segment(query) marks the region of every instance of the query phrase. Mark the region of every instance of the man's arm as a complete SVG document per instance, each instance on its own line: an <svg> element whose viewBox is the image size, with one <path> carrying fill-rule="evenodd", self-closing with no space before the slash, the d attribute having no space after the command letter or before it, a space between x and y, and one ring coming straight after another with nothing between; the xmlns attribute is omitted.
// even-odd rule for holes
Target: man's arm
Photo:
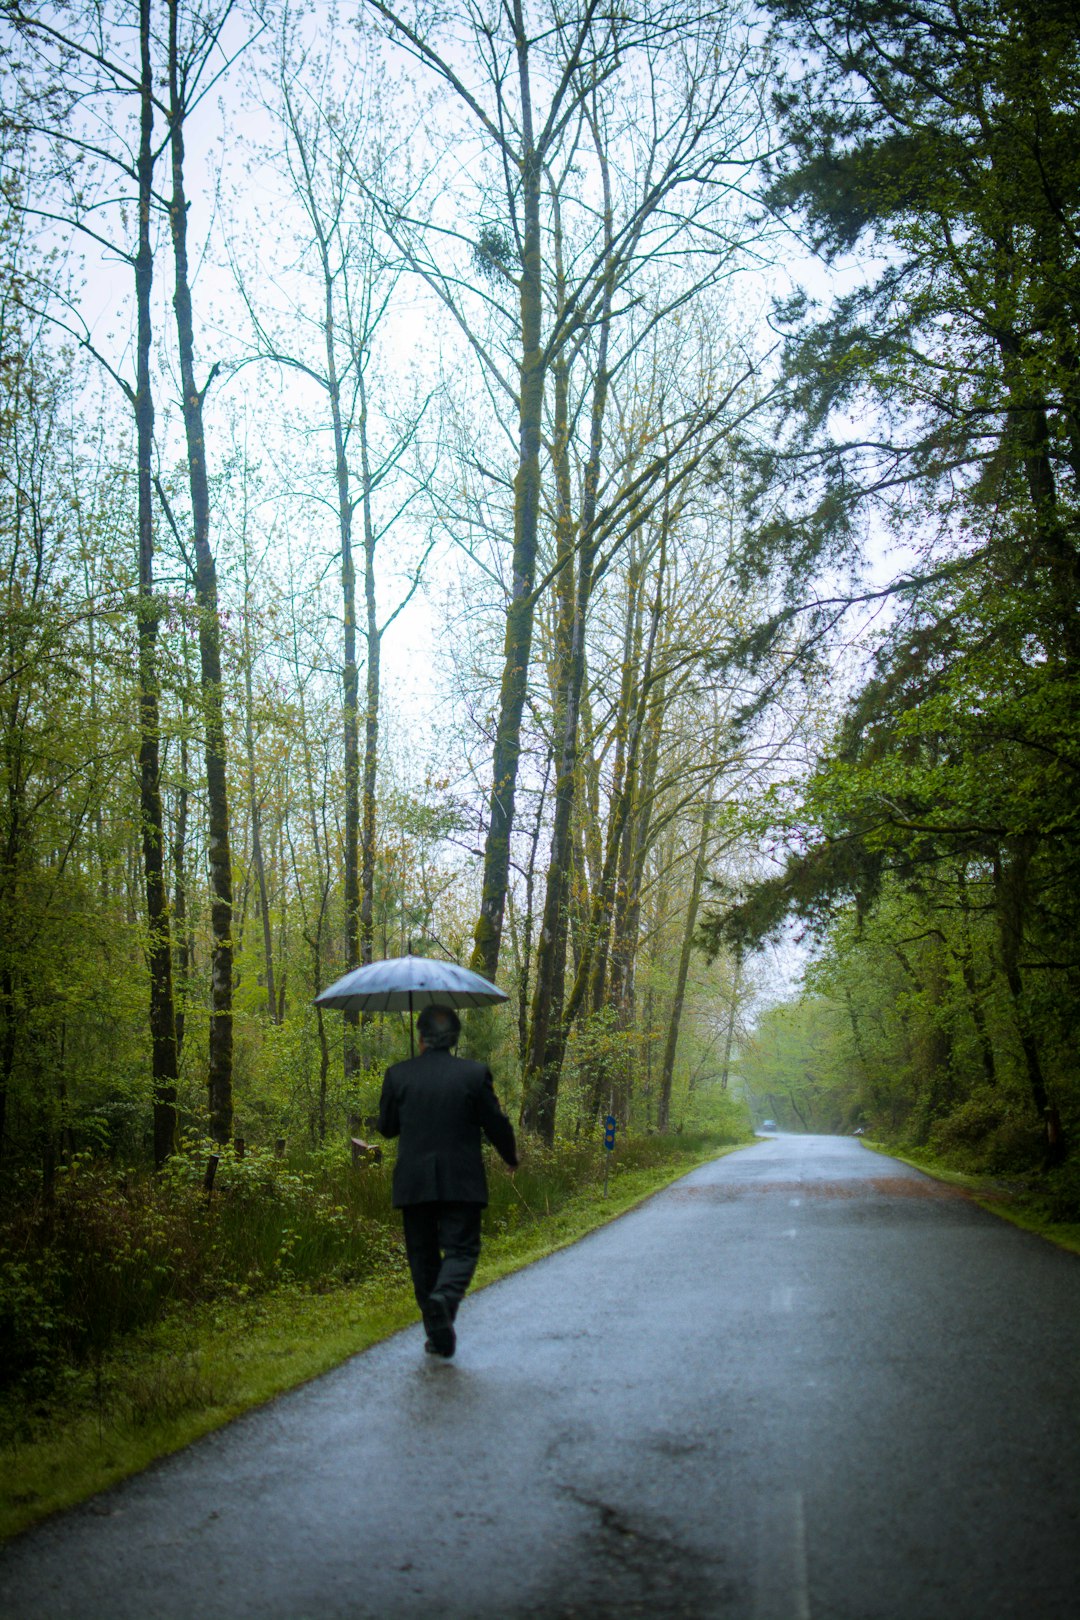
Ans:
<svg viewBox="0 0 1080 1620"><path fill-rule="evenodd" d="M391 1071L387 1070L385 1075L381 1093L377 1129L386 1138L397 1137L400 1133L400 1120L396 1090L391 1081Z"/></svg>
<svg viewBox="0 0 1080 1620"><path fill-rule="evenodd" d="M479 1093L479 1112L481 1128L488 1139L511 1169L517 1169L519 1162L515 1134L511 1123L499 1104L494 1089L493 1078L489 1070L485 1070L484 1078Z"/></svg>

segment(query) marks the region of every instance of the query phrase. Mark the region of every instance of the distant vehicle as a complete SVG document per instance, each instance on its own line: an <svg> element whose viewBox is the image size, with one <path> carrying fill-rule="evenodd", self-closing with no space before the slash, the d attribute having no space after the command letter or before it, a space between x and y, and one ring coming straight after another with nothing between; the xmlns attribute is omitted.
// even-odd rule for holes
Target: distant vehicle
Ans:
<svg viewBox="0 0 1080 1620"><path fill-rule="evenodd" d="M767 1119L762 1122L760 1129L764 1131L775 1131L777 1128L775 1121L771 1119Z"/></svg>

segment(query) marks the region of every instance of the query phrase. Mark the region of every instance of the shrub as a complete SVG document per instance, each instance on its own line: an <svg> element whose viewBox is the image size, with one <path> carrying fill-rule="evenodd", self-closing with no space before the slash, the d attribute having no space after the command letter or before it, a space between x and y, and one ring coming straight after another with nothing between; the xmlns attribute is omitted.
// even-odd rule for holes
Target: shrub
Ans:
<svg viewBox="0 0 1080 1620"><path fill-rule="evenodd" d="M996 1171L1028 1168L1039 1162L1043 1137L1037 1122L1008 1092L984 1087L972 1093L946 1116L936 1121L929 1134L929 1145L933 1151L968 1169Z"/></svg>
<svg viewBox="0 0 1080 1620"><path fill-rule="evenodd" d="M1080 1161L1073 1159L1056 1169L1047 1173L1040 1186L1038 1202L1048 1220L1058 1223L1080 1223Z"/></svg>
<svg viewBox="0 0 1080 1620"><path fill-rule="evenodd" d="M59 1174L48 1199L38 1184L25 1183L0 1220L0 1387L30 1393L55 1381L65 1365L95 1364L117 1338L159 1321L171 1307L266 1291L285 1284L321 1289L407 1275L399 1222L390 1202L391 1148L384 1164L355 1169L344 1142L286 1161L253 1147L244 1156L191 1136L160 1173L121 1170L106 1160L79 1154ZM530 1141L515 1178L492 1174L488 1230L504 1232L551 1214L576 1193L602 1183L606 1163L598 1127L594 1134L545 1146ZM672 1140L653 1136L622 1138L607 1164L611 1175L672 1160ZM715 1130L679 1137L680 1151L689 1156L745 1134L736 1127L725 1137ZM204 1183L209 1153L220 1158L212 1191L208 1196ZM161 1404L157 1393L146 1391L145 1405Z"/></svg>
<svg viewBox="0 0 1080 1620"><path fill-rule="evenodd" d="M208 1144L190 1140L160 1175L122 1171L82 1154L59 1174L52 1198L25 1197L0 1226L0 1386L46 1378L59 1362L94 1359L118 1336L157 1321L172 1302L193 1303L229 1291L258 1292L287 1279L322 1286L402 1269L401 1245L391 1217L385 1171L370 1167L356 1174L344 1154L298 1169L255 1149L243 1159L224 1149L212 1195L203 1188Z"/></svg>

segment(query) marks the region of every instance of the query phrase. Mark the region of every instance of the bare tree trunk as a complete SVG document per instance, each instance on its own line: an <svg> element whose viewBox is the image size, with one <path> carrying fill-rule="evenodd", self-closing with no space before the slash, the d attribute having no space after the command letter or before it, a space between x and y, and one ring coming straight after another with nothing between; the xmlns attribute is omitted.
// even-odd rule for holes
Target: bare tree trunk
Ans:
<svg viewBox="0 0 1080 1620"><path fill-rule="evenodd" d="M473 969L493 980L497 972L510 863L510 849L520 751L520 735L531 653L534 610L533 592L541 489L540 462L546 359L542 343L542 263L540 213L543 157L535 150L528 51L520 0L514 0L522 128L521 180L523 221L519 308L522 357L519 370L518 465L514 483L514 539L511 599L507 609L499 714L494 747L480 909L474 934Z"/></svg>
<svg viewBox="0 0 1080 1620"><path fill-rule="evenodd" d="M378 622L375 582L375 560L376 540L371 503L372 487L367 427L367 404L363 370L357 379L361 406L358 427L360 441L364 546L364 576L366 623L366 697L362 797L359 942L360 961L370 963L373 955L375 865L376 861L377 805L376 801L381 693L381 634Z"/></svg>
<svg viewBox="0 0 1080 1620"><path fill-rule="evenodd" d="M1008 430L1019 450L1034 521L1032 543L1024 547L1023 567L1045 572L1050 586L1048 594L1041 578L1034 581L1037 598L1050 597L1056 623L1046 631L1058 644L1073 669L1080 657L1080 629L1077 625L1076 603L1080 595L1080 564L1074 539L1062 519L1051 452L1051 437L1046 401L1040 385L1032 380L1039 375L1016 332L1001 332L997 338L1008 395ZM1009 241L1008 252L1013 255L1016 247Z"/></svg>
<svg viewBox="0 0 1080 1620"><path fill-rule="evenodd" d="M247 485L247 464L245 456L244 470L243 568L244 572L244 603L242 625L244 700L244 742L247 772L248 804L251 827L251 853L258 891L264 959L264 984L268 1017L272 1025L278 1023L273 941L266 868L262 840L262 808L258 794L255 755L253 674L254 652L251 633L251 600L252 586L248 545ZM244 929L242 920L236 937L243 941Z"/></svg>
<svg viewBox="0 0 1080 1620"><path fill-rule="evenodd" d="M674 1069L683 1007L696 926L702 885L707 861L708 847L714 806L711 797L707 797L703 806L701 826L695 858L668 1028L662 1064L657 1119L658 1130L665 1132L669 1129L670 1106ZM733 1016L729 1026L729 1041L733 1020Z"/></svg>
<svg viewBox="0 0 1080 1620"><path fill-rule="evenodd" d="M154 598L153 557L153 454L154 410L150 384L151 308L153 257L150 232L153 183L153 74L151 58L151 0L140 0L140 143L138 161L139 225L135 271L137 314L137 377L134 401L138 463L139 590L138 607L138 668L140 724L140 811L147 911L153 1086L153 1134L155 1163L159 1168L176 1148L178 1049L172 973L172 946L165 871L165 841L160 779L160 725L157 656L158 613Z"/></svg>
<svg viewBox="0 0 1080 1620"><path fill-rule="evenodd" d="M298 739L304 788L299 794L307 820L318 888L318 905L313 917L309 894L313 883L301 871L290 829L288 835L303 939L311 951L311 980L314 997L323 989L323 958L326 921L331 891L330 840L327 827L328 772L315 761L306 706L300 681L294 621L293 646L297 684L301 689ZM330 1054L323 1010L315 1006L319 1052L319 1075L315 1103L307 1114L312 1142L324 1140L327 1128ZM317 780L321 785L321 798L316 786Z"/></svg>
<svg viewBox="0 0 1080 1620"><path fill-rule="evenodd" d="M531 971L532 939L534 919L534 900L536 881L536 862L552 762L550 753L545 764L544 779L537 803L529 847L529 854L525 874L526 902L519 953L518 994L518 1035L519 1061L524 1072L528 1046L528 1017Z"/></svg>
<svg viewBox="0 0 1080 1620"><path fill-rule="evenodd" d="M288 926L289 908L283 901L280 914L278 945L278 959L280 966L277 985L278 1003L278 1012L277 1021L279 1025L284 1024L286 1007L286 991L288 968L288 945L289 939ZM281 882L284 889L286 867L285 856L285 822L287 818L284 814L279 820L278 835L277 868L281 876Z"/></svg>
<svg viewBox="0 0 1080 1620"><path fill-rule="evenodd" d="M182 1050L185 1025L185 1004L190 963L190 955L187 934L187 847L189 800L187 736L182 733L180 743L180 780L177 792L176 830L173 846L173 865L174 887L173 919L175 927L175 977L178 989L175 1017L176 1044L178 1057ZM186 725L186 703L181 723Z"/></svg>
<svg viewBox="0 0 1080 1620"><path fill-rule="evenodd" d="M659 681L652 701L645 745L634 791L629 833L624 839L617 881L611 952L611 997L616 1009L620 1028L627 1030L633 1026L635 1014L635 972L641 909L641 891L649 848L656 775L658 769L664 710L664 682Z"/></svg>
<svg viewBox="0 0 1080 1620"><path fill-rule="evenodd" d="M979 1046L985 1080L989 1087L995 1087L997 1078L994 1050L983 1008L977 980L971 933L970 908L968 902L966 875L961 867L958 873L958 887L961 909L960 929L961 939L953 954L960 968L971 1016Z"/></svg>
<svg viewBox="0 0 1080 1620"><path fill-rule="evenodd" d="M227 768L216 564L210 544L210 506L203 420L204 397L215 370L200 390L194 375L194 335L187 244L187 202L184 172L184 125L187 114L186 87L182 79L178 36L179 0L169 0L169 34L170 134L173 190L170 217L175 266L174 304L180 365L196 568L195 588L199 612L199 642L207 785L212 944L208 1086L211 1135L220 1143L228 1142L232 1133L233 984L232 875L227 785Z"/></svg>
<svg viewBox="0 0 1080 1620"><path fill-rule="evenodd" d="M607 978L618 869L633 803L641 741L650 700L656 640L661 617L666 553L666 534L662 528L655 594L651 607L644 657L640 652L641 640L635 601L629 610L634 618L632 651L629 647L620 702L620 734L612 796L612 806L602 878L594 896L585 955L591 955L586 981L580 972L567 1008L567 1026L584 1005L596 1013L604 1005L607 991Z"/></svg>
<svg viewBox="0 0 1080 1620"><path fill-rule="evenodd" d="M603 1006L606 987L607 966L618 863L629 817L643 726L653 682L653 662L662 608L667 539L665 522L661 527L656 585L639 680L625 670L620 704L625 705L619 723L624 729L625 740L615 778L602 874L593 895L581 958L566 1008L561 1033L564 1050L570 1027L584 1006L597 1011ZM591 1095L594 1116L602 1103L602 1087L598 1079ZM633 603L637 588L631 591L630 612L636 611Z"/></svg>
<svg viewBox="0 0 1080 1620"><path fill-rule="evenodd" d="M333 283L324 266L327 375L333 427L341 552L343 619L343 659L342 672L344 756L344 910L346 965L350 969L360 963L359 819L360 815L359 721L355 566L352 543L352 507L334 343ZM355 1032L357 1015L353 1012L345 1017L344 1070L347 1079L359 1068L359 1053Z"/></svg>
<svg viewBox="0 0 1080 1620"><path fill-rule="evenodd" d="M730 1061L738 1008L738 1000L743 963L741 948L735 947L734 958L731 997L726 1026L724 1052L721 1073L721 1090L725 1092L729 1089Z"/></svg>
<svg viewBox="0 0 1080 1620"><path fill-rule="evenodd" d="M558 560L562 563L557 641L556 752L555 806L543 917L537 951L536 980L524 1077L523 1127L535 1129L545 1141L552 1142L565 1039L562 1032L569 921L568 909L573 814L578 777L578 747L586 657L586 623L596 551L594 530L605 418L609 391L608 354L611 324L612 278L610 262L612 215L606 162L602 169L605 186L605 247L609 263L601 307L596 369L591 406L589 454L584 479L575 591L573 587L573 525L568 451L570 434L567 367L563 356L556 374L554 451L558 521ZM560 239L556 241L556 267L560 306L565 293Z"/></svg>
<svg viewBox="0 0 1080 1620"><path fill-rule="evenodd" d="M1065 1148L1059 1125L1055 1125L1038 1046L1028 1014L1020 965L1020 952L1023 938L1026 904L1028 850L1021 846L1010 858L994 860L994 875L998 917L998 933L1004 973L1012 1002L1017 1029L1033 1103L1044 1125L1048 1160L1055 1162L1064 1156Z"/></svg>
<svg viewBox="0 0 1080 1620"><path fill-rule="evenodd" d="M244 675L245 687L245 745L247 760L252 859L258 888L263 940L265 985L268 1016L272 1024L278 1023L275 981L273 944L266 872L261 833L261 807L259 802L256 779L253 719L253 697L250 647L246 647Z"/></svg>

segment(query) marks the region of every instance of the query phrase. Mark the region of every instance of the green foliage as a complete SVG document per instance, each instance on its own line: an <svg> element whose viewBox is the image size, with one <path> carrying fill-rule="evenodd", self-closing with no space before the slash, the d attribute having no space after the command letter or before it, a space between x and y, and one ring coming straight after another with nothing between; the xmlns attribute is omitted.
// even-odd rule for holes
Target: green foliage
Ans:
<svg viewBox="0 0 1080 1620"><path fill-rule="evenodd" d="M918 632L883 640L873 677L844 716L834 747L802 785L802 797L769 830L787 854L782 873L709 921L712 939L760 940L794 911L828 943L821 983L840 981L855 1018L871 1002L862 1041L870 1049L884 1028L893 1027L887 1053L870 1065L889 1077L890 1098L869 1075L875 1113L923 1139L943 1110L987 1073L1025 1088L1033 1125L1048 1105L1073 1112L1080 1082L1070 1031L1080 1010L1075 959L1080 844L1075 785L1080 763L1077 675L1049 653L1033 659L1024 600L1002 591L995 602L939 591ZM1002 1129L1009 1110L999 1099ZM965 640L952 633L963 619Z"/></svg>
<svg viewBox="0 0 1080 1620"><path fill-rule="evenodd" d="M848 1131L860 1123L862 1109L849 1058L842 1010L825 997L806 996L799 1001L766 1010L758 1020L752 1036L741 1047L738 1067L743 1086L757 1121L772 1117L783 1129L822 1132Z"/></svg>
<svg viewBox="0 0 1080 1620"><path fill-rule="evenodd" d="M120 543L130 513L127 489L111 463L100 464L101 445L81 436L72 423L73 392L84 381L65 356L51 356L23 338L25 316L5 279L0 278L0 328L5 356L0 378L0 682L3 696L0 736L0 1151L10 1160L47 1154L60 1138L84 1146L114 1134L109 1122L130 1098L148 1103L144 933L132 912L125 860L136 821L134 779L125 764L138 754L128 663L130 647L130 573Z"/></svg>
<svg viewBox="0 0 1080 1620"><path fill-rule="evenodd" d="M405 1279L407 1275L397 1213L390 1204L391 1146L382 1165L353 1166L346 1146L339 1142L292 1159L278 1159L266 1151L249 1148L243 1157L193 1137L159 1174L122 1170L84 1153L60 1170L50 1191L27 1177L0 1219L0 1389L21 1398L47 1396L70 1368L96 1363L115 1343L183 1308L214 1301L247 1299L295 1285L318 1290ZM547 1219L578 1194L601 1186L606 1164L598 1130L546 1147L530 1141L521 1168L512 1178L492 1155L487 1231L504 1234ZM673 1146L659 1137L626 1137L606 1165L613 1177L671 1162ZM701 1157L710 1147L745 1139L745 1120L735 1108L707 1128L685 1132L677 1155ZM208 1154L222 1153L211 1194L204 1187ZM159 1398L146 1390L148 1408Z"/></svg>
<svg viewBox="0 0 1080 1620"><path fill-rule="evenodd" d="M803 610L799 600L822 563L857 565L861 535L872 514L885 536L906 543L918 559L890 588L892 610L865 677L817 765L760 815L780 871L708 920L710 943L761 941L793 914L815 933L825 952L815 985L848 1015L856 1104L893 1139L939 1142L988 1164L1062 1153L1080 1100L1080 1077L1071 1034L1080 1015L1080 817L1076 782L1080 773L1080 402L1075 385L1080 286L1076 199L1080 194L1080 63L1073 5L1022 0L838 0L768 0L782 69L775 104L786 140L770 176L770 204L793 211L829 258L868 249L863 280L824 313L804 300L788 306L783 417L758 459L748 568L773 569L786 603L751 650L757 655L782 631L815 657L839 606L835 600Z"/></svg>
<svg viewBox="0 0 1080 1620"><path fill-rule="evenodd" d="M403 1259L389 1204L388 1171L374 1167L355 1172L343 1147L295 1166L256 1149L241 1158L225 1149L210 1196L202 1184L212 1144L191 1140L160 1175L123 1171L79 1154L59 1173L51 1192L26 1184L0 1226L1 1384L50 1379L58 1366L97 1357L116 1338L158 1320L169 1307L214 1298L223 1292L259 1293L292 1279L325 1286L401 1269Z"/></svg>
<svg viewBox="0 0 1080 1620"><path fill-rule="evenodd" d="M638 1030L621 1027L614 1007L606 1006L578 1020L573 1030L564 1064L560 1101L564 1119L594 1120L600 1111L607 1111L613 1099L627 1095L641 1046L641 1036Z"/></svg>
<svg viewBox="0 0 1080 1620"><path fill-rule="evenodd" d="M473 257L476 270L492 285L498 286L512 273L514 256L513 244L505 230L498 226L488 224L483 227L473 247Z"/></svg>
<svg viewBox="0 0 1080 1620"><path fill-rule="evenodd" d="M769 203L795 212L829 257L863 246L879 256L867 279L823 320L806 305L785 312L795 325L788 354L789 430L764 451L768 483L788 468L792 504L768 524L768 542L786 548L796 576L856 535L861 500L872 495L905 524L940 511L942 537L960 538L969 500L996 514L1050 497L1031 461L1041 456L1075 511L1076 397L1071 383L1078 309L1076 226L1080 140L1075 10L1066 0L962 0L948 8L931 0L839 0L770 0L778 58L785 63L774 103L785 139L773 170ZM1014 557L1044 600L1076 573L1067 553L1045 528L1031 557ZM859 425L868 411L883 431L829 432L838 411Z"/></svg>
<svg viewBox="0 0 1080 1620"><path fill-rule="evenodd" d="M758 1118L769 1113L787 1128L849 1131L857 1127L899 1148L925 1148L956 1169L1017 1174L1040 1168L1048 1152L1045 1122L1033 1099L1017 1008L996 957L997 930L993 916L980 912L978 888L940 871L917 891L889 877L875 906L861 918L841 909L827 933L801 998L764 1014L739 1066ZM1052 1022L1046 1016L1037 1022L1046 1086L1060 1106L1067 1136L1076 1129L1076 1094L1072 1053L1051 1039Z"/></svg>
<svg viewBox="0 0 1080 1620"><path fill-rule="evenodd" d="M1044 1219L1052 1223L1080 1224L1080 1162L1074 1160L1047 1173L1035 1191L1036 1204Z"/></svg>
<svg viewBox="0 0 1080 1620"><path fill-rule="evenodd" d="M927 1137L930 1149L948 1163L961 1168L999 1173L1028 1169L1040 1162L1044 1138L1038 1122L1015 1094L1002 1094L998 1089L976 1088L946 1115L934 1122Z"/></svg>

